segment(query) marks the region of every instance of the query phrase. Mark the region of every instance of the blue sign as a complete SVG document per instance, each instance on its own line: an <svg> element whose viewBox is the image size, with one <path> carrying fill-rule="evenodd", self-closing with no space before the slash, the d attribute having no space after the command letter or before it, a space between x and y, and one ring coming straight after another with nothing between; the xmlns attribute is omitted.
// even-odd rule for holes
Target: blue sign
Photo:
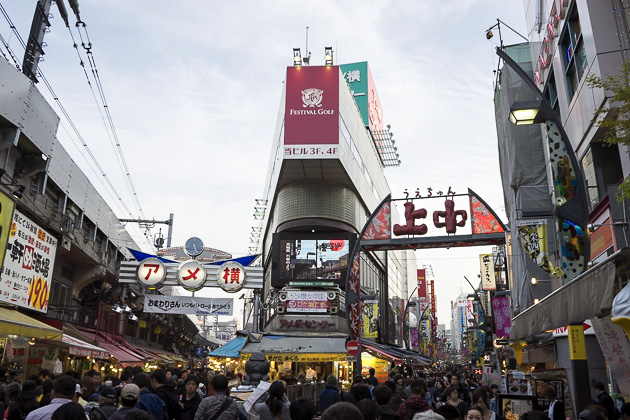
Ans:
<svg viewBox="0 0 630 420"><path fill-rule="evenodd" d="M194 353L195 357L203 357L203 347L196 347Z"/></svg>

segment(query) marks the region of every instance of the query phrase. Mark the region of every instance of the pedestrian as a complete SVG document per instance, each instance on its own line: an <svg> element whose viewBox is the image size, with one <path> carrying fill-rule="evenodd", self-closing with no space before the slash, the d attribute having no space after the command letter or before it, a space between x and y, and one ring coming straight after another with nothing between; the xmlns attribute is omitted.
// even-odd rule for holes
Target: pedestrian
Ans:
<svg viewBox="0 0 630 420"><path fill-rule="evenodd" d="M24 383L20 392L18 393L14 403L10 407L8 415L8 420L20 420L25 419L30 412L39 408L39 404L37 400L41 391L34 380L26 380Z"/></svg>
<svg viewBox="0 0 630 420"><path fill-rule="evenodd" d="M51 420L85 420L86 418L84 407L77 403L73 402L69 402L60 406L52 413Z"/></svg>
<svg viewBox="0 0 630 420"><path fill-rule="evenodd" d="M39 397L39 406L42 407L48 404L50 404L52 397L51 398L51 393L53 389L53 381L49 379L47 379L42 382L42 394L40 399Z"/></svg>
<svg viewBox="0 0 630 420"><path fill-rule="evenodd" d="M322 415L329 407L338 402L341 401L341 395L339 390L337 387L338 381L336 376L331 374L327 378L327 382L324 389L320 392L319 397L319 411Z"/></svg>
<svg viewBox="0 0 630 420"><path fill-rule="evenodd" d="M448 404L442 404L437 408L436 412L442 416L443 416L445 420L464 420L460 413L458 409L452 405Z"/></svg>
<svg viewBox="0 0 630 420"><path fill-rule="evenodd" d="M370 367L368 371L369 375L365 380L365 382L375 388L378 386L378 380L375 376L375 369Z"/></svg>
<svg viewBox="0 0 630 420"><path fill-rule="evenodd" d="M486 387L479 387L473 391L472 396L472 404L482 409L483 420L505 420L501 415L497 414L490 410L489 399L489 393ZM564 418L560 420L564 420Z"/></svg>
<svg viewBox="0 0 630 420"><path fill-rule="evenodd" d="M108 420L127 420L128 417L134 414L141 414L138 412L144 412L153 420L154 420L146 410L142 410L137 407L137 403L139 402L140 390L136 384L131 383L124 386L121 391L120 398L119 396L120 405L119 409L110 416Z"/></svg>
<svg viewBox="0 0 630 420"><path fill-rule="evenodd" d="M373 394L374 400L379 407L380 411L380 420L399 420L400 418L397 411L390 405L391 397L393 392L390 388L383 384L383 385L378 386L373 390Z"/></svg>
<svg viewBox="0 0 630 420"><path fill-rule="evenodd" d="M19 383L15 382L10 382L5 388L5 409L2 415L3 419L7 419L12 406L15 402L20 391L21 391L21 387Z"/></svg>
<svg viewBox="0 0 630 420"><path fill-rule="evenodd" d="M398 374L397 373L394 377L395 391L400 396L402 400L406 400L408 397L406 393L405 392L405 388L404 381L402 375Z"/></svg>
<svg viewBox="0 0 630 420"><path fill-rule="evenodd" d="M199 406L196 414L194 420L238 420L239 412L235 401L228 396L228 378L224 375L215 375L212 380L212 387L214 391L214 395L203 399Z"/></svg>
<svg viewBox="0 0 630 420"><path fill-rule="evenodd" d="M468 409L468 405L464 401L460 399L460 394L456 386L450 385L445 392L446 400L446 404L452 405L452 406L456 407L460 414L462 418L465 418Z"/></svg>
<svg viewBox="0 0 630 420"><path fill-rule="evenodd" d="M445 402L445 398L446 400L444 393L446 388L444 384L443 380L438 378L435 382L435 389L433 395L435 401L438 406Z"/></svg>
<svg viewBox="0 0 630 420"><path fill-rule="evenodd" d="M410 395L409 399L401 404L398 410L398 413L401 420L408 420L412 419L415 413L423 412L428 410L432 410L429 404L424 397L426 393L426 385L422 379L414 379L410 385Z"/></svg>
<svg viewBox="0 0 630 420"><path fill-rule="evenodd" d="M195 376L189 376L185 385L186 393L179 397L179 401L182 407L182 411L181 420L193 420L200 404L203 399L198 391L199 387L199 379Z"/></svg>
<svg viewBox="0 0 630 420"><path fill-rule="evenodd" d="M630 403L624 403L621 407L620 411L622 420L630 420Z"/></svg>
<svg viewBox="0 0 630 420"><path fill-rule="evenodd" d="M312 400L305 397L301 397L296 400L290 404L289 411L291 420L313 420L316 413L316 409L314 404Z"/></svg>
<svg viewBox="0 0 630 420"><path fill-rule="evenodd" d="M363 399L357 402L357 407L362 414L364 420L380 420L380 408L374 400L370 399Z"/></svg>
<svg viewBox="0 0 630 420"><path fill-rule="evenodd" d="M491 384L490 389L490 408L493 412L498 413L497 402L497 396L499 392L498 385L496 384Z"/></svg>
<svg viewBox="0 0 630 420"><path fill-rule="evenodd" d="M483 418L483 411L480 407L476 406L473 406L467 409L465 420L482 420Z"/></svg>
<svg viewBox="0 0 630 420"><path fill-rule="evenodd" d="M454 373L451 377L451 381L450 386L456 387L454 388L457 389L459 394L459 398L463 400L467 405L467 406L470 405L471 398L470 397L470 393L463 384L460 383L460 379L458 375Z"/></svg>
<svg viewBox="0 0 630 420"><path fill-rule="evenodd" d="M543 397L549 402L549 407L547 413L549 420L566 420L565 407L562 401L558 400L556 390L552 384L548 384L542 389L541 393Z"/></svg>
<svg viewBox="0 0 630 420"><path fill-rule="evenodd" d="M353 384L349 392L354 398L357 403L364 399L372 399L372 395L369 388L369 385L363 382L363 377L359 374L355 375Z"/></svg>
<svg viewBox="0 0 630 420"><path fill-rule="evenodd" d="M149 391L150 385L150 379L148 375L144 373L140 373L133 376L133 383L138 387L139 391L138 401L135 405L138 409L143 410L148 412L154 420L167 420L166 404L157 396ZM121 390L121 395L127 386L127 385Z"/></svg>
<svg viewBox="0 0 630 420"><path fill-rule="evenodd" d="M290 420L290 415L289 411L290 403L285 393L285 388L281 381L274 381L270 386L268 390L253 406L253 411L257 413L261 420Z"/></svg>
<svg viewBox="0 0 630 420"><path fill-rule="evenodd" d="M446 420L443 416L438 413L437 413L433 411L429 410L423 412L417 413L413 416L412 420Z"/></svg>
<svg viewBox="0 0 630 420"><path fill-rule="evenodd" d="M607 412L607 416L608 420L618 420L620 417L620 415L611 396L606 392L606 388L603 383L598 381L594 383L593 387L595 391L597 396L595 402L605 408Z"/></svg>
<svg viewBox="0 0 630 420"><path fill-rule="evenodd" d="M321 415L320 420L364 420L361 411L353 404L345 401L341 401L333 404Z"/></svg>
<svg viewBox="0 0 630 420"><path fill-rule="evenodd" d="M179 402L177 397L173 394L172 390L167 387L166 372L162 369L157 369L150 375L153 392L156 395L165 403L167 412L168 420L181 420L182 407Z"/></svg>
<svg viewBox="0 0 630 420"><path fill-rule="evenodd" d="M90 412L88 416L89 420L107 420L118 408L116 404L117 400L117 392L113 387L109 386L103 386L99 392L99 396L98 405L94 406Z"/></svg>
<svg viewBox="0 0 630 420"><path fill-rule="evenodd" d="M61 406L72 402L75 397L76 387L76 382L71 376L61 376L54 382L53 389L51 393L52 400L51 400L50 404L32 411L26 416L26 420L50 420L54 412ZM84 416L85 418L85 413L83 410Z"/></svg>

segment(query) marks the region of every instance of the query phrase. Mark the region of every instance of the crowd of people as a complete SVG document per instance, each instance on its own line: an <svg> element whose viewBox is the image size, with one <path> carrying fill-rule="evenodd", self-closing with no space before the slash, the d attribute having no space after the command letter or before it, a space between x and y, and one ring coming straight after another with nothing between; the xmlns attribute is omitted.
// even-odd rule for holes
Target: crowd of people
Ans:
<svg viewBox="0 0 630 420"><path fill-rule="evenodd" d="M177 370L159 369L146 373L139 367L125 369L119 378L106 376L95 370L88 371L80 378L73 372L53 378L47 370L42 370L39 375L31 375L21 384L12 377L7 378L5 369L0 366L0 412L5 420L239 420L248 418L243 408L230 395L230 380L234 375L214 374L203 369L193 370ZM287 395L287 383L279 380L272 382L266 392L251 404L251 411L262 420L397 420L504 420L497 407L498 386L480 386L474 377L455 371L437 373L392 371L386 381L380 383L373 368L367 376L356 375L350 388L345 391L335 375L329 375L316 401L303 397L290 401ZM630 420L630 404L624 404L619 412L602 383L596 383L597 400L579 414L579 420ZM540 393L550 404L546 411L534 411L521 415L521 420L566 420L565 408L552 385L546 385Z"/></svg>

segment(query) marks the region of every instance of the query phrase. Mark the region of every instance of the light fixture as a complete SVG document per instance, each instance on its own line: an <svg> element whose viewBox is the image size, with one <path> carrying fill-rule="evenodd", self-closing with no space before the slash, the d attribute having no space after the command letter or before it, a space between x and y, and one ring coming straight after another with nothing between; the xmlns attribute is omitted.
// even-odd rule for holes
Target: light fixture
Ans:
<svg viewBox="0 0 630 420"><path fill-rule="evenodd" d="M301 52L300 48L293 48L293 65L296 66L300 66L302 65L302 61Z"/></svg>
<svg viewBox="0 0 630 420"><path fill-rule="evenodd" d="M36 343L35 339L33 336L28 343L30 346L34 346Z"/></svg>
<svg viewBox="0 0 630 420"><path fill-rule="evenodd" d="M125 303L125 305L123 309L123 310L125 313L129 313L131 312L131 308L127 305Z"/></svg>
<svg viewBox="0 0 630 420"><path fill-rule="evenodd" d="M489 40L495 35L493 33L489 28L486 32L486 39Z"/></svg>
<svg viewBox="0 0 630 420"><path fill-rule="evenodd" d="M540 301L540 299L536 298L535 300L534 298L534 303L535 305L539 303Z"/></svg>
<svg viewBox="0 0 630 420"><path fill-rule="evenodd" d="M123 311L123 309L118 305L116 304L112 306L112 311L116 312L117 313L122 313Z"/></svg>
<svg viewBox="0 0 630 420"><path fill-rule="evenodd" d="M25 188L25 186L24 185L20 185L18 188L11 193L16 199L21 199L23 195Z"/></svg>
<svg viewBox="0 0 630 420"><path fill-rule="evenodd" d="M129 316L129 320L133 321L137 321L138 319L138 318L135 314L131 313Z"/></svg>
<svg viewBox="0 0 630 420"><path fill-rule="evenodd" d="M587 229L591 234L597 228L601 226L628 226L628 222L614 222L612 223L591 223L587 225Z"/></svg>
<svg viewBox="0 0 630 420"><path fill-rule="evenodd" d="M535 285L541 282L549 282L552 280L545 280L537 279L536 277L532 277L531 280L531 284L534 285Z"/></svg>
<svg viewBox="0 0 630 420"><path fill-rule="evenodd" d="M325 55L324 57L326 66L330 66L333 65L333 51L332 47L325 47Z"/></svg>
<svg viewBox="0 0 630 420"><path fill-rule="evenodd" d="M519 101L514 103L510 108L508 119L515 125L525 125L544 122L546 118L544 116L542 112L540 112L541 108L541 100L532 100L528 101Z"/></svg>

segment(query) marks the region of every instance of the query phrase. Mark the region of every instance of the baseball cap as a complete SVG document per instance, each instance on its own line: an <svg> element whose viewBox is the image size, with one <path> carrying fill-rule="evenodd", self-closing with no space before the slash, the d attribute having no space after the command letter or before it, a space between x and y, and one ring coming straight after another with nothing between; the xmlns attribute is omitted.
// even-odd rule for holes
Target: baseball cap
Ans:
<svg viewBox="0 0 630 420"><path fill-rule="evenodd" d="M105 386L99 391L100 396L107 398L114 399L118 398L115 389L109 386Z"/></svg>
<svg viewBox="0 0 630 420"><path fill-rule="evenodd" d="M138 399L139 397L139 391L140 393L138 386L134 384L126 384L122 389L121 394L121 398L129 400L134 399Z"/></svg>

